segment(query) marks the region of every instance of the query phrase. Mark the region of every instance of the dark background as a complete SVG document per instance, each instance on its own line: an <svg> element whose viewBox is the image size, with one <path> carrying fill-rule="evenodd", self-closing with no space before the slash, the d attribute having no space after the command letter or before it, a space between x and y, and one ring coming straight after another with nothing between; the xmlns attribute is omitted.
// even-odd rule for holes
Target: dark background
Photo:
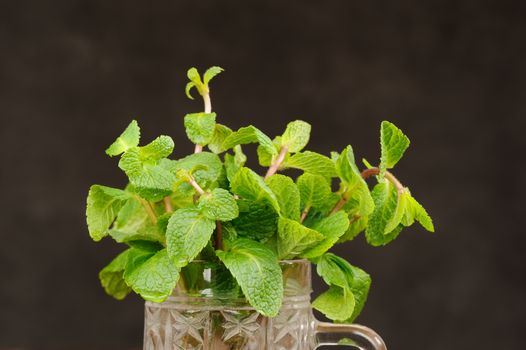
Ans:
<svg viewBox="0 0 526 350"><path fill-rule="evenodd" d="M526 194L524 182L524 139L526 103L526 10L520 1L282 1L110 1L106 0L18 1L0 3L0 153L1 157L0 284L0 349L139 349L142 341L143 302L135 295L120 303L104 295L96 274L121 248L109 240L97 244L90 241L85 225L84 208L88 187L94 183L123 187L126 178L103 151L133 118L139 119L145 142L164 132L175 139L177 158L192 151L182 124L183 115L203 109L200 102L187 100L183 93L188 67L223 66L227 71L212 82L212 102L221 122L234 128L253 123L270 135L280 134L289 120L301 118L314 124L310 148L325 153L353 144L357 157L377 161L379 153L378 134L381 119L391 120L408 134L413 144L394 172L433 215L438 233L430 234L417 227L407 229L394 243L382 249L365 246L363 236L335 250L373 275L373 289L359 322L378 330L392 350L477 349L521 349L526 322L525 235L521 216ZM314 294L322 290L318 280Z"/></svg>

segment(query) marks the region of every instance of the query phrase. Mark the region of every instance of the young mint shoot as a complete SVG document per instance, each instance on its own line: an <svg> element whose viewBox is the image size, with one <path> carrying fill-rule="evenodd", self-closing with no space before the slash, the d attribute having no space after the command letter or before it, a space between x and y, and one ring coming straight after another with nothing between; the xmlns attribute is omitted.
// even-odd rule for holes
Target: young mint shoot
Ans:
<svg viewBox="0 0 526 350"><path fill-rule="evenodd" d="M203 110L187 114L184 119L187 137L196 145L194 153L178 160L169 158L174 149L174 141L168 136L160 136L149 143L140 146L140 127L134 119L105 152L112 157L120 157L118 165L129 180L123 190L94 184L88 192L86 215L89 234L95 242L108 236L128 247L100 271L99 278L106 293L120 300L133 291L150 301L162 302L170 295L178 282L185 283L193 271L181 271L195 259L205 260L229 271L241 290L249 303L261 314L272 317L280 311L283 291L283 280L279 259L308 259L317 266L317 272L329 287L313 302L312 306L336 322L354 322L365 304L372 280L367 273L329 251L336 244L352 240L362 232L371 246L384 246L399 236L403 228L418 222L424 229L434 232L433 222L424 208L394 175L392 170L409 146L409 138L391 122L381 122L379 166L374 166L364 159L365 169L359 170L352 146L326 156L306 149L311 134L311 125L301 120L289 122L282 134L271 138L259 129L251 125L234 130L217 122L218 117L212 111L210 82L224 69L212 66L202 76L194 67L187 71L188 83L184 92L192 100L196 92L203 99ZM263 176L245 165L247 159L241 147L256 144L259 163L268 169ZM286 169L300 169L301 173L296 179L286 175ZM376 183L371 189L365 179L376 177ZM337 192L331 189L334 179L340 184Z"/></svg>

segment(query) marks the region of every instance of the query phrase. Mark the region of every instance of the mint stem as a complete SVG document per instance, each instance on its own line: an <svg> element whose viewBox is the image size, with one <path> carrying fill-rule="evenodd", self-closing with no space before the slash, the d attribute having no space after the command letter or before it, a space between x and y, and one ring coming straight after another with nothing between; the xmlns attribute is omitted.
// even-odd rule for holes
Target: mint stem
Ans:
<svg viewBox="0 0 526 350"><path fill-rule="evenodd" d="M305 207L301 215L300 219L300 223L303 223L307 216L310 210L310 206L306 206L308 207Z"/></svg>
<svg viewBox="0 0 526 350"><path fill-rule="evenodd" d="M286 146L282 146L279 153L277 158L272 164L269 168L265 176L265 179L275 174L283 162L285 158L288 151L288 147Z"/></svg>
<svg viewBox="0 0 526 350"><path fill-rule="evenodd" d="M189 184L200 194L198 195L203 195L205 192L195 180L195 179L192 178L188 180Z"/></svg>
<svg viewBox="0 0 526 350"><path fill-rule="evenodd" d="M204 112L207 113L211 113L212 109L211 101L209 93L204 93L206 94L202 95L204 103ZM203 148L203 145L195 145L194 153L198 153L202 152Z"/></svg>
<svg viewBox="0 0 526 350"><path fill-rule="evenodd" d="M399 194L405 190L405 189L399 180L390 172L386 171L385 174L385 178L393 184L396 188ZM372 176L376 176L380 173L380 169L377 167L374 167L363 170L361 173L361 178L366 179ZM341 198L336 204L331 211L330 216L338 211L345 205L349 198L347 193L344 193Z"/></svg>
<svg viewBox="0 0 526 350"><path fill-rule="evenodd" d="M154 211L151 203L140 197L136 195L135 197L144 208L146 211L151 221L155 224L157 224L157 218Z"/></svg>
<svg viewBox="0 0 526 350"><path fill-rule="evenodd" d="M163 200L166 212L168 213L172 213L173 212L173 208L171 202L171 200L169 196L166 196Z"/></svg>

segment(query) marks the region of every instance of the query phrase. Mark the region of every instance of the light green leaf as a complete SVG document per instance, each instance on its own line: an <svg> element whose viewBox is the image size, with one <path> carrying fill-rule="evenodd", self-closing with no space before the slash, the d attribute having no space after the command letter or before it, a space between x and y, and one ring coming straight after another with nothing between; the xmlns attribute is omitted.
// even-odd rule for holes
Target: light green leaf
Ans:
<svg viewBox="0 0 526 350"><path fill-rule="evenodd" d="M201 80L201 78L199 73L196 68L192 67L187 72L187 76L190 81L193 82L197 89L200 90L199 92L201 93L201 90L199 89L202 89L204 84L203 83Z"/></svg>
<svg viewBox="0 0 526 350"><path fill-rule="evenodd" d="M227 137L224 141L222 147L225 151L237 145L254 143L258 143L264 148L266 152L274 156L278 153L271 139L258 129L253 126L249 126L247 127L243 127L238 130Z"/></svg>
<svg viewBox="0 0 526 350"><path fill-rule="evenodd" d="M346 231L349 226L349 220L346 213L339 211L338 212L320 220L314 223L311 228L314 230L319 232L325 236L324 240L314 246L303 253L301 257L312 259L320 256L332 247Z"/></svg>
<svg viewBox="0 0 526 350"><path fill-rule="evenodd" d="M112 188L98 185L92 185L88 194L87 201L86 216L89 233L91 237L94 241L98 241L108 235L110 226L116 218L118 213L130 196L130 194L122 190Z"/></svg>
<svg viewBox="0 0 526 350"><path fill-rule="evenodd" d="M122 300L130 293L131 289L125 282L123 278L123 275L128 258L129 250L128 250L121 253L105 267L99 272L99 278L102 286L107 294L113 297L118 300Z"/></svg>
<svg viewBox="0 0 526 350"><path fill-rule="evenodd" d="M397 205L397 200L398 196L395 187L390 182L386 181L377 184L374 188L371 194L375 204L375 208L373 212L369 217L368 225L365 234L368 243L373 246L382 246L390 242L397 237L400 231L398 227L384 235L385 230L389 222L393 217L395 213Z"/></svg>
<svg viewBox="0 0 526 350"><path fill-rule="evenodd" d="M283 217L299 221L300 215L300 193L297 186L291 178L287 176L279 174L274 174L265 180L270 189L275 195L279 205L281 214Z"/></svg>
<svg viewBox="0 0 526 350"><path fill-rule="evenodd" d="M146 300L157 302L162 302L171 294L179 278L179 270L172 262L168 256L166 248L154 253L149 252L139 253L138 258L128 261L124 275L125 281L132 289ZM137 248L130 248L131 251L138 251Z"/></svg>
<svg viewBox="0 0 526 350"><path fill-rule="evenodd" d="M148 214L142 205L134 198L129 198L119 212L117 217L112 227L109 232L109 235L119 243L123 243L138 240L143 240L160 242L164 242L164 235L160 227L152 222Z"/></svg>
<svg viewBox="0 0 526 350"><path fill-rule="evenodd" d="M208 147L212 152L217 154L223 152L222 145L225 139L231 134L232 134L232 130L228 127L224 125L216 123L215 126L212 138L208 144Z"/></svg>
<svg viewBox="0 0 526 350"><path fill-rule="evenodd" d="M402 131L393 124L387 121L383 121L381 124L381 135L380 139L381 143L381 151L380 172L379 176L383 177L386 169L391 169L400 160L410 143L409 139L404 135Z"/></svg>
<svg viewBox="0 0 526 350"><path fill-rule="evenodd" d="M146 146L140 147L140 160L159 160L168 156L173 152L174 147L174 143L171 137L162 135L158 137Z"/></svg>
<svg viewBox="0 0 526 350"><path fill-rule="evenodd" d="M421 204L419 203L408 193L406 208L404 215L402 219L402 224L405 226L409 226L413 224L414 220L416 220L427 230L434 233L434 226L431 218Z"/></svg>
<svg viewBox="0 0 526 350"><path fill-rule="evenodd" d="M329 184L326 179L322 176L309 173L305 173L297 178L297 185L299 189L301 201L301 206L304 208L313 208L318 209L324 206L325 202L330 197L332 192Z"/></svg>
<svg viewBox="0 0 526 350"><path fill-rule="evenodd" d="M317 263L317 272L319 276L323 278L325 282L329 285L335 285L344 288L350 289L352 285L353 281L353 271L351 265L345 260L331 253L327 253L322 255Z"/></svg>
<svg viewBox="0 0 526 350"><path fill-rule="evenodd" d="M229 251L216 251L217 255L236 279L249 303L259 312L263 315L269 317L275 317L281 308L283 293L283 288L282 273L276 255L268 248L262 244L251 240L239 238L231 243Z"/></svg>
<svg viewBox="0 0 526 350"><path fill-rule="evenodd" d="M355 162L353 151L351 146L347 146L342 152L338 158L335 165L336 172L339 178L340 178L347 188L352 188L361 183L365 183Z"/></svg>
<svg viewBox="0 0 526 350"><path fill-rule="evenodd" d="M216 225L214 220L208 219L198 208L189 208L177 209L169 220L166 233L166 237L168 253L174 263L178 267L182 267L186 265L196 257L200 253L210 240Z"/></svg>
<svg viewBox="0 0 526 350"><path fill-rule="evenodd" d="M343 208L350 216L358 216L362 217L370 215L374 210L374 201L367 185L364 181L364 183L358 182L355 187L347 191L345 195L347 202Z"/></svg>
<svg viewBox="0 0 526 350"><path fill-rule="evenodd" d="M199 152L201 153L192 154L175 162L173 172L176 173L181 170L184 170L190 172L200 186L206 189L212 184L217 181L221 174L223 165L218 155L208 152ZM184 184L188 187L190 185Z"/></svg>
<svg viewBox="0 0 526 350"><path fill-rule="evenodd" d="M229 191L219 188L215 188L212 192L203 194L199 200L199 208L207 218L222 221L230 221L239 216L239 210L236 201Z"/></svg>
<svg viewBox="0 0 526 350"><path fill-rule="evenodd" d="M110 156L117 156L131 148L138 146L140 138L140 129L136 120L132 120L132 121L125 130L105 152Z"/></svg>
<svg viewBox="0 0 526 350"><path fill-rule="evenodd" d="M364 306L367 299L371 284L371 278L369 274L357 267L350 265L352 272L353 278L351 287L351 291L353 295L355 300L355 304L353 312L351 317L346 320L345 319L345 323L351 323L358 317L362 310Z"/></svg>
<svg viewBox="0 0 526 350"><path fill-rule="evenodd" d="M373 168L373 165L368 161L364 158L362 158L362 162L366 167L366 168L370 169Z"/></svg>
<svg viewBox="0 0 526 350"><path fill-rule="evenodd" d="M360 233L366 229L368 222L368 217L366 216L363 217L359 216L357 217L351 216L349 217L350 223L349 227L348 229L343 236L339 239L338 243L342 243L353 239Z"/></svg>
<svg viewBox="0 0 526 350"><path fill-rule="evenodd" d="M185 89L185 93L188 98L192 100L194 99L192 95L191 94L191 89L197 86L192 82L188 82L186 85Z"/></svg>
<svg viewBox="0 0 526 350"><path fill-rule="evenodd" d="M310 138L311 126L309 123L299 120L297 120L292 122L288 123L286 130L282 136L281 143L282 145L287 147L289 153L295 153L301 151L307 144Z"/></svg>
<svg viewBox="0 0 526 350"><path fill-rule="evenodd" d="M309 151L306 151L301 153L297 153L293 155L287 160L283 163L283 168L293 168L302 170L309 173L320 175L328 179L332 177L336 176L334 163L327 157L317 153Z"/></svg>
<svg viewBox="0 0 526 350"><path fill-rule="evenodd" d="M135 193L148 200L157 201L163 198L171 193L173 184L175 181L175 175L161 165L156 162L142 161L139 148L132 148L124 154L119 162L119 167L125 172L128 177Z"/></svg>
<svg viewBox="0 0 526 350"><path fill-rule="evenodd" d="M232 222L235 227L237 232L240 237L244 237L260 241L267 239L276 234L278 215L275 209L265 201L254 202L256 201L238 200L238 204L240 212L238 218L234 219Z"/></svg>
<svg viewBox="0 0 526 350"><path fill-rule="evenodd" d="M215 66L208 68L204 74L203 79L205 85L208 85L211 80L217 75L224 71L224 69L220 67L216 66Z"/></svg>
<svg viewBox="0 0 526 350"><path fill-rule="evenodd" d="M410 195L407 190L402 190L404 191L398 192L397 204L394 212L391 218L388 222L384 230L384 234L387 234L391 232L400 224L405 213L406 212Z"/></svg>
<svg viewBox="0 0 526 350"><path fill-rule="evenodd" d="M195 113L191 114L187 114L184 118L184 124L186 129L186 133L188 137L194 144L201 145L207 145L212 139L214 135L216 115L215 113Z"/></svg>
<svg viewBox="0 0 526 350"><path fill-rule="evenodd" d="M278 223L278 240L277 244L278 256L281 259L290 259L300 255L305 250L313 246L317 243L322 241L325 237L325 236L318 232L308 228L296 221L282 217L280 217Z"/></svg>
<svg viewBox="0 0 526 350"><path fill-rule="evenodd" d="M334 285L329 287L329 290L323 293L316 298L313 303L312 306L330 319L336 321L344 321L352 316L355 305L355 301L353 293L349 290Z"/></svg>
<svg viewBox="0 0 526 350"><path fill-rule="evenodd" d="M231 188L232 192L238 195L242 198L256 202L264 202L270 204L278 214L280 210L276 196L261 177L250 169L245 167L238 170L231 184Z"/></svg>

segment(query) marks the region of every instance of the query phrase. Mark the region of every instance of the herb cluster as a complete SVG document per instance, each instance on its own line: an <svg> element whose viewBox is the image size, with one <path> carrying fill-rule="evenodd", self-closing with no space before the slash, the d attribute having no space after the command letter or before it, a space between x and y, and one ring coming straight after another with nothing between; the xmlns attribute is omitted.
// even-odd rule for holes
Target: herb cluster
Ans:
<svg viewBox="0 0 526 350"><path fill-rule="evenodd" d="M352 322L363 308L372 281L367 273L328 251L336 244L352 240L363 230L367 241L371 246L383 246L397 237L403 228L417 221L428 231L434 231L432 221L424 209L390 171L400 159L409 145L409 140L394 124L384 121L381 125L380 137L381 155L377 168L364 161L366 169L359 171L351 146L327 156L305 150L311 130L309 123L298 120L289 123L283 134L272 139L254 126L243 127L236 131L216 122L216 114L212 112L209 83L223 69L213 66L201 76L194 67L188 71L187 97L192 98L191 92L194 88L204 100L204 112L188 114L183 118L188 137L195 145L195 153L178 160L168 159L174 148L174 141L168 136L161 136L140 147L140 128L134 120L105 152L110 156L120 156L119 165L130 181L124 190L94 184L89 190L86 215L90 235L96 242L107 236L128 247L100 272L99 277L106 292L117 299L122 299L133 290L147 300L161 302L171 294L178 281L191 280L193 272L188 264L196 259L203 259L225 271L225 280L217 285L223 289L240 289L250 304L262 314L271 317L277 314L282 303L283 285L279 260L305 258L317 265L317 271L329 288L314 301L313 306L331 319L340 322ZM241 145L256 144L259 164L269 168L264 177L245 166L246 158ZM302 170L302 174L295 179L278 173L290 168ZM376 184L371 191L365 180L376 176ZM331 183L339 183L339 190L332 192Z"/></svg>

